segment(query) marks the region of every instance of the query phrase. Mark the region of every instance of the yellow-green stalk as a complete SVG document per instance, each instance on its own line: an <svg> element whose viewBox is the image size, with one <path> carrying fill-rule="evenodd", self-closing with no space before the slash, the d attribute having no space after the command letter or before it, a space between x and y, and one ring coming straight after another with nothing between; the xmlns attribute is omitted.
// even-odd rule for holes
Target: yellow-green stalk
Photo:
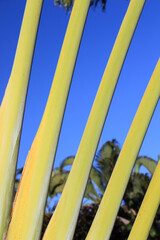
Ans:
<svg viewBox="0 0 160 240"><path fill-rule="evenodd" d="M121 151L115 167L108 184L97 213L95 217L90 230L85 240L97 239L101 240L105 240L109 239L114 222L127 184L135 161L144 138L146 132L150 122L155 108L159 98L160 88L160 61L156 67L142 99L136 114L129 131ZM134 237L134 239L142 239L138 238Z"/></svg>
<svg viewBox="0 0 160 240"><path fill-rule="evenodd" d="M42 5L43 0L28 0L26 6L22 24L18 43L15 57L11 74L9 80L2 103L0 109L0 239L4 239L4 237L8 223L12 204L14 181L19 145L25 102L31 67L35 43L39 21Z"/></svg>
<svg viewBox="0 0 160 240"><path fill-rule="evenodd" d="M49 181L58 140L65 107L77 55L82 34L90 3L90 0L75 0L64 41L58 63L53 82L47 103L43 117L39 128L29 152L16 198L13 208L11 222L8 231L6 239L21 240L35 239L39 238L43 218L43 214L48 190Z"/></svg>
<svg viewBox="0 0 160 240"><path fill-rule="evenodd" d="M140 209L137 216L134 224L131 230L131 232L128 238L128 240L138 239L145 240L147 239L153 222L160 202L160 163L159 163L152 178L151 182L148 189L143 201Z"/></svg>
<svg viewBox="0 0 160 240"><path fill-rule="evenodd" d="M159 161L146 193L143 201L133 226L130 234L128 240L132 240L137 239L146 240L149 234L150 229L152 225L157 210L159 206L160 200L160 161ZM159 60L156 68L157 80L157 84L155 84L159 90L159 97L160 95L160 58ZM151 102L153 97L154 99L154 95L151 96Z"/></svg>
<svg viewBox="0 0 160 240"><path fill-rule="evenodd" d="M92 163L97 147L101 133L108 110L117 81L130 43L139 18L141 12L144 4L145 0L132 0L129 5L128 9L122 24L115 43L106 68L95 100L82 138L73 166L58 205L45 233L43 240L48 240L52 239L57 240L62 239L60 240L72 239L81 203L89 174ZM94 237L94 239L99 239L99 237Z"/></svg>

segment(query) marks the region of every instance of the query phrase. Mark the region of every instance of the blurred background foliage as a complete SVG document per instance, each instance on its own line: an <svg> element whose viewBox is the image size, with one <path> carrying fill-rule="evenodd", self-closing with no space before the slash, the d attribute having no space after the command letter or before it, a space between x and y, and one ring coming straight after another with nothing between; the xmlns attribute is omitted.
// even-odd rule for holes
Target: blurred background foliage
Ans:
<svg viewBox="0 0 160 240"><path fill-rule="evenodd" d="M114 139L111 141L107 141L100 149L96 155L90 174L87 185L81 209L80 211L76 229L75 231L74 240L81 240L85 239L93 220L100 203L103 195L117 160L120 152L120 147L118 141ZM128 236L133 224L153 174L157 164L155 160L145 156L139 156L136 161L135 166L129 180L123 199L121 206L118 213L111 237L110 239L113 240L117 239L121 240L121 239L125 240ZM48 193L48 197L46 207L43 224L42 236L55 209L68 177L72 165L74 161L75 156L69 156L62 161L59 168L53 169L51 176L50 184ZM159 208L153 224L149 235L148 240L158 240L160 237L160 210ZM20 180L20 176L22 172L23 168L17 170L16 180L15 185L15 192L16 192ZM144 165L146 169L146 173L140 173L140 167Z"/></svg>
<svg viewBox="0 0 160 240"><path fill-rule="evenodd" d="M63 7L67 10L70 10L73 5L74 1L75 0L54 0L54 5L57 5ZM91 0L91 1L90 5L93 6L95 6L96 7L99 2L100 6L101 4L102 10L105 10L105 8L107 0Z"/></svg>

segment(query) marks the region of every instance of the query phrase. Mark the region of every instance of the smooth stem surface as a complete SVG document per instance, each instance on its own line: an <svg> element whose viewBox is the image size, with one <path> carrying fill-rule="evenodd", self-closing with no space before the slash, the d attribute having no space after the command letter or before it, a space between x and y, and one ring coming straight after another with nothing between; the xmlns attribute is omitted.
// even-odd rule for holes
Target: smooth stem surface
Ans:
<svg viewBox="0 0 160 240"><path fill-rule="evenodd" d="M90 230L86 239L89 240L94 239L105 240L109 239L119 207L123 197L124 192L137 156L145 135L155 108L159 98L160 88L160 62L159 62L154 72L148 85L139 107L131 126L125 141L114 169L109 182L101 203ZM136 238L134 235L134 239L140 239L142 238Z"/></svg>
<svg viewBox="0 0 160 240"><path fill-rule="evenodd" d="M45 206L52 167L55 154L62 121L67 98L78 51L90 3L90 0L76 0L73 7L66 34L64 40L55 75L45 110L41 123L30 150L25 165L22 177L14 205L12 215L12 217L8 232L7 239L11 239L15 240L22 239L20 240L39 239L43 218L43 214Z"/></svg>
<svg viewBox="0 0 160 240"><path fill-rule="evenodd" d="M128 240L133 240L138 239L145 240L147 239L153 222L160 202L160 161L151 180L151 181L148 189L141 206L133 226L131 230L131 232L128 238Z"/></svg>
<svg viewBox="0 0 160 240"><path fill-rule="evenodd" d="M137 239L146 240L149 234L150 229L152 224L155 217L156 212L159 206L160 200L160 161L157 166L146 193L143 201L133 226L130 234L128 240L132 240ZM155 73L155 78L157 78L157 84L154 85L156 86L159 91L159 97L160 95L160 61L159 59L154 75ZM154 97L155 97L153 92L153 94L151 97L151 102Z"/></svg>
<svg viewBox="0 0 160 240"><path fill-rule="evenodd" d="M101 133L114 91L126 54L129 46L138 21L141 12L145 1L143 0L132 0L129 5L128 9L122 24L115 43L106 68L95 100L82 138L79 148L77 153L69 176L61 197L57 207L45 233L43 240L48 240L52 239L57 240L66 240L72 239L81 203L88 178ZM93 238L94 240L99 238L99 236ZM101 229L102 225L98 227Z"/></svg>
<svg viewBox="0 0 160 240"><path fill-rule="evenodd" d="M29 78L31 66L37 32L39 21L42 5L43 0L28 0L26 6L22 24L14 62L11 74L5 93L0 109L0 176L0 239L4 239L4 237L9 219L11 210L13 193L14 183L14 179L16 167L20 136L21 132L22 122Z"/></svg>

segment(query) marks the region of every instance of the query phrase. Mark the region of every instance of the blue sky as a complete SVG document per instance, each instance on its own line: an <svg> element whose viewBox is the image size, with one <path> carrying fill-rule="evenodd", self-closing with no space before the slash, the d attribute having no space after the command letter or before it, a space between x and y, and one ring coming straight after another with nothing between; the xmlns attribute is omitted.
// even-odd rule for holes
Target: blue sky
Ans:
<svg viewBox="0 0 160 240"><path fill-rule="evenodd" d="M75 155L79 144L102 76L123 18L128 7L129 1L123 0L107 0L106 11L102 12L99 5L96 9L90 8L84 32L76 65L66 109L56 157L55 166L66 157L71 155ZM108 140L117 139L122 146L139 104L152 73L160 55L160 0L147 0L144 8L125 61L113 98L100 141L99 147ZM53 6L53 0L44 0L41 18L36 45L32 68L22 133L18 163L18 167L23 166L27 155L41 120L53 78L70 14L69 16L63 9ZM1 102L11 71L26 0L0 0L0 102ZM160 120L160 104L158 104L153 117L139 155L146 155L157 160L160 153L160 146L159 142L160 130L159 124Z"/></svg>

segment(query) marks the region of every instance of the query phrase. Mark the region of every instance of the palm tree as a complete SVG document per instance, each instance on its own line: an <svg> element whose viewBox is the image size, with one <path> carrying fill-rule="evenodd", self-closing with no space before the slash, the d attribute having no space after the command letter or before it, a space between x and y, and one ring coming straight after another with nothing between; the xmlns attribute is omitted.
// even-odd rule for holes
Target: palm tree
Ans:
<svg viewBox="0 0 160 240"><path fill-rule="evenodd" d="M111 140L113 141L108 141L103 145L95 156L95 160L91 170L86 189L84 197L84 201L81 208L74 236L74 240L85 239L93 220L99 206L100 202L113 170L119 155L120 151L120 147L116 139ZM155 160L145 156L139 156L136 161L135 165L135 169L131 176L126 189L123 199L123 204L120 208L113 230L113 232L111 236L111 240L119 239L126 239L134 222L136 216L139 209L144 196L148 187L150 180L149 174L143 174L139 172L141 165L145 166L148 171L153 175L155 169L157 164ZM74 161L75 156L69 156L62 161L59 168L53 169L51 176L50 184L48 194L46 209L43 222L42 237L56 207L59 197L62 192ZM155 221L151 229L150 235L148 239L157 239L155 237L159 236L159 219L160 211L159 209L156 217ZM19 176L22 172L23 168L17 170L16 174L15 189L15 193L17 189L19 182Z"/></svg>
<svg viewBox="0 0 160 240"><path fill-rule="evenodd" d="M114 138L112 141L107 141L101 148L95 157L95 164L92 166L85 193L84 198L93 202L94 203L100 203L103 194L112 172L120 151L120 149L118 143ZM65 183L70 172L71 167L74 161L75 156L70 156L66 158L65 158L60 165L60 167L53 170L51 177L51 180L49 190L49 194L50 202L57 194L61 194L63 190Z"/></svg>
<svg viewBox="0 0 160 240"><path fill-rule="evenodd" d="M118 142L114 139L111 141L107 141L101 148L97 154L95 158L95 159L97 166L97 167L101 173L102 177L103 184L105 189L108 183L110 177L114 168L116 162L120 152L120 148Z"/></svg>
<svg viewBox="0 0 160 240"><path fill-rule="evenodd" d="M118 158L120 152L120 148L119 144L117 140L113 139L112 141L107 141L100 149L96 155L94 163L91 169L90 175L88 181L84 197L85 199L90 201L93 203L100 203L102 197L107 185L115 165ZM125 203L131 207L136 206L137 202L141 202L149 183L149 178L147 174L140 174L139 172L141 165L145 166L152 176L156 167L157 163L156 161L148 157L144 156L139 156L136 161L135 166L135 172L133 172L130 178L126 192L124 196ZM59 168L53 169L51 176L49 189L48 194L48 198L46 208L47 212L53 212L56 206L57 201L53 200L62 193L73 163L76 156L69 156L62 161ZM19 176L22 172L24 168L19 168L16 173L15 189L15 193L17 189L19 182ZM136 203L132 204L133 199L137 199L137 195L139 195L140 199L138 199Z"/></svg>
<svg viewBox="0 0 160 240"><path fill-rule="evenodd" d="M67 11L68 10L72 7L74 0L54 0L54 4L57 5L64 7ZM96 5L100 2L101 5L103 10L105 10L105 8L107 0L91 0L91 6L98 6Z"/></svg>
<svg viewBox="0 0 160 240"><path fill-rule="evenodd" d="M103 194L112 172L120 151L120 149L118 143L114 138L112 141L107 141L101 148L95 157L95 163L92 167L91 170L86 189L84 198L87 200L91 201L94 203L100 203ZM48 212L52 212L55 208L55 203L54 198L55 198L60 194L61 194L65 185L67 179L70 172L71 167L74 161L75 156L69 156L62 161L59 168L53 169L51 176L50 184L48 194L48 198L46 207L47 211ZM15 193L17 190L20 178L19 177L23 170L23 168L17 170L16 174L15 189Z"/></svg>

